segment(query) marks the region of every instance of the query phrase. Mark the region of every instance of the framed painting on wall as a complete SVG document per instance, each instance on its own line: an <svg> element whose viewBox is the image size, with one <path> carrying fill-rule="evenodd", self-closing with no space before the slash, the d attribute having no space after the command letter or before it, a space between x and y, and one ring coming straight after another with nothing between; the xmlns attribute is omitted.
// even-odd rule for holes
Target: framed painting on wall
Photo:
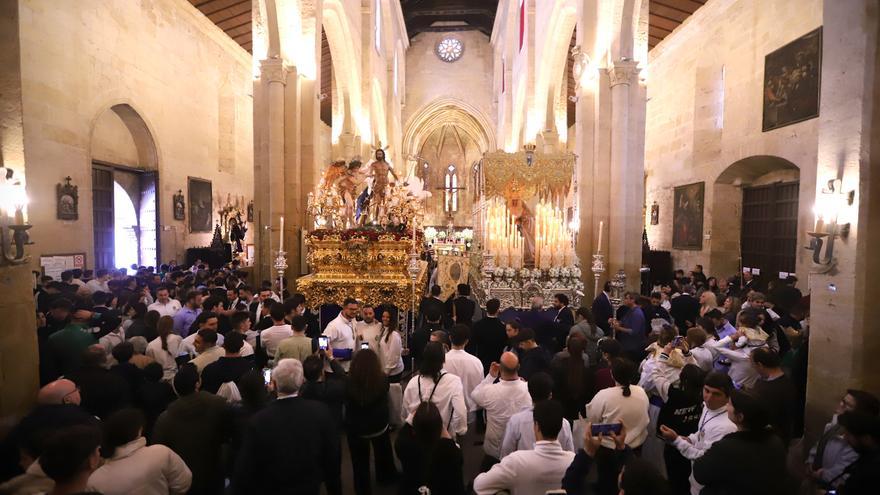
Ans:
<svg viewBox="0 0 880 495"><path fill-rule="evenodd" d="M190 232L212 232L212 183L209 181L192 177L188 177L188 189Z"/></svg>
<svg viewBox="0 0 880 495"><path fill-rule="evenodd" d="M765 132L819 116L822 43L822 27L808 33L765 56L764 73L763 112L763 123L762 130Z"/></svg>
<svg viewBox="0 0 880 495"><path fill-rule="evenodd" d="M673 231L673 248L685 250L701 250L703 237L703 214L705 183L701 182L680 186L674 188Z"/></svg>

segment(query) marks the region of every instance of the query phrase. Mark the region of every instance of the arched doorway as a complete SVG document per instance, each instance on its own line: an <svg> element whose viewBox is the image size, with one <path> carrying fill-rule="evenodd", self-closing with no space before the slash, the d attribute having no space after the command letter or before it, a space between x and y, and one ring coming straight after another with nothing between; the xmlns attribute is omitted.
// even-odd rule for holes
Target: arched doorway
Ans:
<svg viewBox="0 0 880 495"><path fill-rule="evenodd" d="M157 154L152 135L140 115L128 104L116 104L101 113L94 124L91 138L93 227L94 249L94 264L96 268L127 268L132 265L156 266L159 259Z"/></svg>
<svg viewBox="0 0 880 495"><path fill-rule="evenodd" d="M733 163L719 175L714 184L712 215L712 239L710 255L711 272L718 274L732 274L748 269L758 276L765 284L769 281L798 271L798 217L800 196L800 170L796 165L780 157L761 155L746 158Z"/></svg>
<svg viewBox="0 0 880 495"><path fill-rule="evenodd" d="M450 222L458 226L469 226L473 225L474 201L478 196L475 167L484 153L495 149L494 137L488 130L487 120L475 109L462 102L449 99L441 99L430 104L412 116L405 132L403 149L407 158L417 167L415 172L425 183L425 187L433 193L426 203L426 225L446 227Z"/></svg>

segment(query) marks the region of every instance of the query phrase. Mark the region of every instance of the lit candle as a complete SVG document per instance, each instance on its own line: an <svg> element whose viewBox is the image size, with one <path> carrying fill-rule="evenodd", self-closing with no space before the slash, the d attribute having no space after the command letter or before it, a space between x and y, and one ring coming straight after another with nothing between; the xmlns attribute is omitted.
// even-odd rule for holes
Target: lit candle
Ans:
<svg viewBox="0 0 880 495"><path fill-rule="evenodd" d="M280 216L280 234L279 247L279 251L283 251L284 249L284 216Z"/></svg>
<svg viewBox="0 0 880 495"><path fill-rule="evenodd" d="M601 253L602 247L602 239L604 226L604 222L600 221L599 235L598 242L598 246L597 253Z"/></svg>

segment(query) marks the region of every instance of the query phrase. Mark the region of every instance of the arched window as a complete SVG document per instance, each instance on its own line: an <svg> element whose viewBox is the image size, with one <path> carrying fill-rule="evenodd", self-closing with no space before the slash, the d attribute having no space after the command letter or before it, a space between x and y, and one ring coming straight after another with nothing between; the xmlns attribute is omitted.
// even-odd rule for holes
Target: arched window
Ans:
<svg viewBox="0 0 880 495"><path fill-rule="evenodd" d="M454 164L450 164L447 169L447 172L445 177L444 200L444 211L451 213L457 212L458 208L458 179L456 173L456 168Z"/></svg>

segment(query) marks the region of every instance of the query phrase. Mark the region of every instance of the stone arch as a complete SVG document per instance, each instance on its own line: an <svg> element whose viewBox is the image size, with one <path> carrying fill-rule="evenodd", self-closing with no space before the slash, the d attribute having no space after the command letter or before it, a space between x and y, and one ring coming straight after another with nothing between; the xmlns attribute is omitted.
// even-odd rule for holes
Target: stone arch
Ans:
<svg viewBox="0 0 880 495"><path fill-rule="evenodd" d="M739 261L741 250L743 186L763 185L775 182L788 182L801 179L799 166L784 158L771 155L754 155L737 160L720 172L712 184L707 184L706 205L709 207L704 209L704 218L709 219L707 232L711 232L711 241L709 245L709 271L718 274L731 274L739 271ZM807 199L801 190L799 197L799 211L803 211L803 204ZM801 271L802 255L798 252L797 270ZM800 220L798 232L802 231L803 218Z"/></svg>
<svg viewBox="0 0 880 495"><path fill-rule="evenodd" d="M128 131L136 149L137 157L137 167L146 170L159 170L159 153L151 128L142 116L129 102L120 101L111 103L105 106L96 115L91 123L89 144L90 150L90 158L95 156L95 141L99 123L107 112L112 112L122 123Z"/></svg>
<svg viewBox="0 0 880 495"><path fill-rule="evenodd" d="M333 142L337 142L340 135L344 133L360 135L360 131L365 124L362 106L361 84L358 78L358 71L353 69L359 66L359 52L345 13L345 9L340 0L325 0L323 4L322 21L332 56L337 97L335 95L337 105L333 115L332 136Z"/></svg>
<svg viewBox="0 0 880 495"><path fill-rule="evenodd" d="M411 116L405 128L403 143L404 156L416 154L427 136L440 125L447 124L452 124L457 126L477 143L484 152L497 150L494 133L487 117L475 106L455 98L440 98L422 108Z"/></svg>
<svg viewBox="0 0 880 495"><path fill-rule="evenodd" d="M558 103L560 95L564 95L566 62L571 38L577 23L577 8L573 1L554 2L547 31L548 36L544 43L543 54L537 71L538 79L536 87L537 107L543 118L541 130L555 130L560 136L565 136L567 132L565 125L558 126ZM528 135L527 140L535 138Z"/></svg>

